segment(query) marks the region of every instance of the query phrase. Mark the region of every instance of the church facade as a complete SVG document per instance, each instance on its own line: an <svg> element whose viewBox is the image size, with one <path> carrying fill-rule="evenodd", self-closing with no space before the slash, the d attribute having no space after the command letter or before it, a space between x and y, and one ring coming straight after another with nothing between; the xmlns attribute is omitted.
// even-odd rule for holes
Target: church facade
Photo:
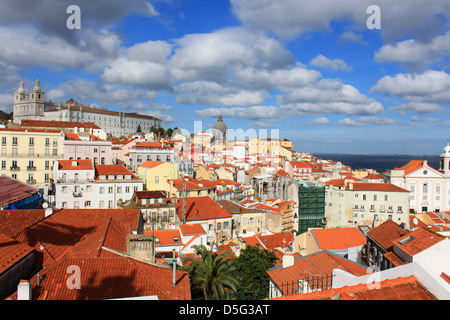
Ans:
<svg viewBox="0 0 450 320"><path fill-rule="evenodd" d="M406 189L410 191L410 207L411 211L416 213L433 211L434 212L450 211L450 145L449 143L444 147L443 152L440 156L440 166L439 171L428 164L426 160L412 160L402 167L389 170L385 176L387 181L385 181Z"/></svg>
<svg viewBox="0 0 450 320"><path fill-rule="evenodd" d="M92 122L96 124L104 130L108 134L115 137L127 136L136 132L139 126L144 133L149 132L152 126L156 128L161 127L161 119L151 116L134 113L130 113L111 111L104 108L96 108L78 103L73 98L62 104L56 104L50 101L44 101L45 93L40 87L40 82L37 78L34 88L29 93L25 90L23 81L20 82L19 89L15 92L14 99L13 122L19 124L24 120L50 120L63 121Z"/></svg>

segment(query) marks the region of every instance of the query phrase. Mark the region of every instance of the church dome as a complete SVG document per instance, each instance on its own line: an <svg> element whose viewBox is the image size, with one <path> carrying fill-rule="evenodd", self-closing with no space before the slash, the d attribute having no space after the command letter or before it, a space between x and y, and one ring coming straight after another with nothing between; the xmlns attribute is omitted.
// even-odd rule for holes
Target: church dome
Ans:
<svg viewBox="0 0 450 320"><path fill-rule="evenodd" d="M217 122L214 124L213 129L219 130L220 131L225 134L227 129L228 129L226 124L223 122L222 115L219 115L218 118Z"/></svg>
<svg viewBox="0 0 450 320"><path fill-rule="evenodd" d="M42 92L41 88L40 87L40 80L38 79L36 79L34 89L33 87L33 92Z"/></svg>

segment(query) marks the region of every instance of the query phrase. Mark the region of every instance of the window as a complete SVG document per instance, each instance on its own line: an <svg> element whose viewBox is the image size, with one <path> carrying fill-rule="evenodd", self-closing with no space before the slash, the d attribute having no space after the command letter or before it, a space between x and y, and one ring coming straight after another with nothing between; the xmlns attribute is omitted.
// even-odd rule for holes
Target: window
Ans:
<svg viewBox="0 0 450 320"><path fill-rule="evenodd" d="M108 187L108 193L111 194L114 192L114 188L112 187Z"/></svg>
<svg viewBox="0 0 450 320"><path fill-rule="evenodd" d="M47 172L45 175L44 173L44 178L45 182L49 182L50 181L49 176L49 175Z"/></svg>
<svg viewBox="0 0 450 320"><path fill-rule="evenodd" d="M385 201L388 201L388 195L385 195L384 198Z"/></svg>
<svg viewBox="0 0 450 320"><path fill-rule="evenodd" d="M45 138L45 147L49 147L50 145L50 139L49 138Z"/></svg>
<svg viewBox="0 0 450 320"><path fill-rule="evenodd" d="M89 192L93 191L92 190L92 186L91 185L87 185L86 187L86 191Z"/></svg>
<svg viewBox="0 0 450 320"><path fill-rule="evenodd" d="M91 201L85 201L85 202L84 206L88 208L89 207L91 207Z"/></svg>
<svg viewBox="0 0 450 320"><path fill-rule="evenodd" d="M109 209L113 208L113 202L114 201L110 200L108 202L108 207Z"/></svg>
<svg viewBox="0 0 450 320"><path fill-rule="evenodd" d="M131 187L127 186L125 188L125 193L130 193L130 188Z"/></svg>
<svg viewBox="0 0 450 320"><path fill-rule="evenodd" d="M366 194L363 194L363 200L366 200Z"/></svg>
<svg viewBox="0 0 450 320"><path fill-rule="evenodd" d="M221 229L221 223L219 223L221 222L217 223L217 231L220 231Z"/></svg>
<svg viewBox="0 0 450 320"><path fill-rule="evenodd" d="M29 146L34 146L34 137L30 137L29 140Z"/></svg>
<svg viewBox="0 0 450 320"><path fill-rule="evenodd" d="M117 193L122 193L122 187L117 187Z"/></svg>
<svg viewBox="0 0 450 320"><path fill-rule="evenodd" d="M18 138L17 137L13 137L12 140L12 144L15 146L19 145L18 144Z"/></svg>
<svg viewBox="0 0 450 320"><path fill-rule="evenodd" d="M6 160L2 160L1 165L1 170L6 170Z"/></svg>
<svg viewBox="0 0 450 320"><path fill-rule="evenodd" d="M423 186L423 192L424 194L428 193L428 184L425 183Z"/></svg>
<svg viewBox="0 0 450 320"><path fill-rule="evenodd" d="M397 211L397 213L402 213L403 211L402 210L402 206L398 206Z"/></svg>
<svg viewBox="0 0 450 320"><path fill-rule="evenodd" d="M377 195L374 195L373 198L374 201L377 201Z"/></svg>
<svg viewBox="0 0 450 320"><path fill-rule="evenodd" d="M104 201L102 200L100 201L99 202L99 208L104 208Z"/></svg>
<svg viewBox="0 0 450 320"><path fill-rule="evenodd" d="M49 170L50 167L49 162L50 161L45 161L45 170Z"/></svg>
<svg viewBox="0 0 450 320"><path fill-rule="evenodd" d="M158 184L159 182L159 176L155 176L155 184Z"/></svg>
<svg viewBox="0 0 450 320"><path fill-rule="evenodd" d="M57 150L58 149L53 149L52 155L55 156L57 156L58 155Z"/></svg>
<svg viewBox="0 0 450 320"><path fill-rule="evenodd" d="M105 192L105 188L104 187L100 187L99 193L102 194L106 193Z"/></svg>
<svg viewBox="0 0 450 320"><path fill-rule="evenodd" d="M57 147L58 145L58 140L57 139L53 139L53 147Z"/></svg>
<svg viewBox="0 0 450 320"><path fill-rule="evenodd" d="M375 211L375 205L371 205L370 211L373 212Z"/></svg>
<svg viewBox="0 0 450 320"><path fill-rule="evenodd" d="M29 148L28 156L29 155L30 156L34 156L34 148Z"/></svg>
<svg viewBox="0 0 450 320"><path fill-rule="evenodd" d="M67 208L67 202L62 202L62 206L63 208Z"/></svg>

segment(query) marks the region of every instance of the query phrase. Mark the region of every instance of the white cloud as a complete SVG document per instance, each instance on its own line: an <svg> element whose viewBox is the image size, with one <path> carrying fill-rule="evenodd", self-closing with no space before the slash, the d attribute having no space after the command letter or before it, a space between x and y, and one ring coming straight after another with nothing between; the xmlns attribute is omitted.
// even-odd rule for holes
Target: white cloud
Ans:
<svg viewBox="0 0 450 320"><path fill-rule="evenodd" d="M249 106L261 104L269 95L264 91L252 91L242 90L234 87L224 86L214 82L200 81L194 82L185 82L175 87L175 91L177 94L176 103L185 104L198 104L224 106Z"/></svg>
<svg viewBox="0 0 450 320"><path fill-rule="evenodd" d="M310 64L314 66L335 71L352 71L353 69L352 67L347 65L344 60L340 59L330 59L321 54L312 59L310 63Z"/></svg>
<svg viewBox="0 0 450 320"><path fill-rule="evenodd" d="M276 1L264 0L231 0L232 11L241 22L251 30L269 32L273 32L283 38L294 38L305 32L314 31L330 30L332 21L343 20L349 21L356 30L362 30L366 28L366 21L369 16L366 11L369 6L374 4L373 0L344 0L340 1L330 0L313 1L305 0L280 0ZM376 3L381 8L382 27L380 31L384 40L389 43L406 35L414 34L420 36L423 40L432 38L445 27L444 22L436 17L440 15L450 16L450 8L446 2L439 0L398 0L394 2L390 0L380 0Z"/></svg>
<svg viewBox="0 0 450 320"><path fill-rule="evenodd" d="M409 74L398 74L394 76L385 76L379 80L375 86L371 88L371 91L381 92L388 95L392 95L400 97L415 103L405 106L399 106L396 110L401 110L407 108L411 108L417 110L423 110L429 108L435 110L437 106L436 104L450 104L450 75L443 71L429 70L420 74L415 73ZM441 107L437 109L443 109Z"/></svg>
<svg viewBox="0 0 450 320"><path fill-rule="evenodd" d="M362 34L358 34L352 31L346 31L339 37L338 42L352 42L360 44L368 44L363 40L363 36Z"/></svg>
<svg viewBox="0 0 450 320"><path fill-rule="evenodd" d="M249 120L264 120L277 121L286 120L285 115L279 114L279 108L272 106L252 106L250 107L242 107L220 108L213 108L199 109L194 111L197 116L206 117L216 117L221 113L223 117L230 118L237 118Z"/></svg>
<svg viewBox="0 0 450 320"><path fill-rule="evenodd" d="M410 103L398 105L390 108L388 109L391 111L397 112L403 115L404 115L408 112L411 112L419 114L436 113L448 113L448 110L444 107L438 104L432 103L410 102Z"/></svg>
<svg viewBox="0 0 450 320"><path fill-rule="evenodd" d="M393 125L397 123L398 122L394 119L382 117L368 116L364 116L354 120L349 118L345 118L336 122L340 125L347 126L362 126L370 124L377 125Z"/></svg>
<svg viewBox="0 0 450 320"><path fill-rule="evenodd" d="M330 124L330 120L326 117L319 117L317 118L316 118L310 121L309 123L313 125L321 125Z"/></svg>
<svg viewBox="0 0 450 320"><path fill-rule="evenodd" d="M415 39L410 39L398 42L394 44L388 44L380 48L380 50L375 53L375 62L393 62L417 65L429 64L447 58L450 54L450 30L444 34L437 36L427 43L419 41Z"/></svg>

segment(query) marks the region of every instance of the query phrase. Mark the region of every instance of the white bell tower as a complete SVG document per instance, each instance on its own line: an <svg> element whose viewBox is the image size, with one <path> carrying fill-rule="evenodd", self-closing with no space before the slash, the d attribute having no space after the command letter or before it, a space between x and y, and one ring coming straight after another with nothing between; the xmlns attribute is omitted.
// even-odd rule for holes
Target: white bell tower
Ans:
<svg viewBox="0 0 450 320"><path fill-rule="evenodd" d="M440 170L446 177L450 177L450 143L448 140L447 143L446 147L444 147L443 152L440 156Z"/></svg>

